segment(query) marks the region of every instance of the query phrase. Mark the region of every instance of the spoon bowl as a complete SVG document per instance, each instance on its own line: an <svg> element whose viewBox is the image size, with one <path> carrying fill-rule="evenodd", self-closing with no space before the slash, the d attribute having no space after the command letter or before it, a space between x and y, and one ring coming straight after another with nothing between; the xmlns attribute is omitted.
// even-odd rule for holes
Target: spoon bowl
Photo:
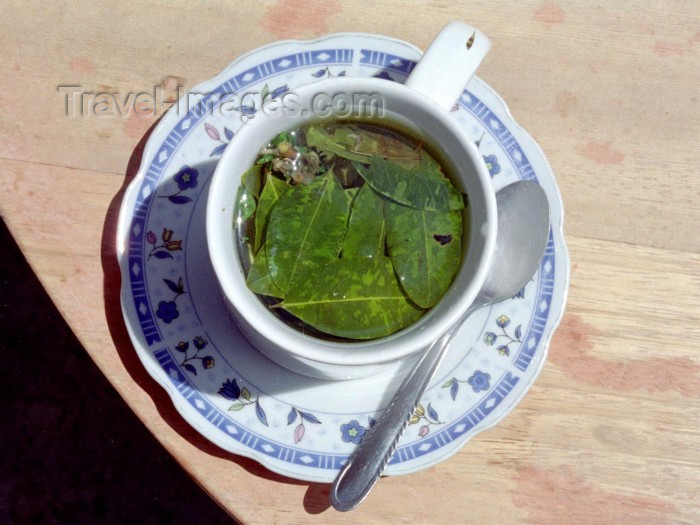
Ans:
<svg viewBox="0 0 700 525"><path fill-rule="evenodd" d="M539 185L531 181L519 181L503 188L497 194L498 231L494 255L484 283L474 303L463 319L473 311L475 305L482 301L484 305L501 301L510 298L532 278L543 255L549 235L549 206L546 195Z"/></svg>

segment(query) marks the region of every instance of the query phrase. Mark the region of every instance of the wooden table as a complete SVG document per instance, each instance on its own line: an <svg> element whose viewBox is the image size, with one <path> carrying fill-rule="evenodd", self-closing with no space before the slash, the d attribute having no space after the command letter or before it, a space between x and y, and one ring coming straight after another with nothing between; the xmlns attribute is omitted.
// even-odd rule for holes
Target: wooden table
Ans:
<svg viewBox="0 0 700 525"><path fill-rule="evenodd" d="M392 1L345 3L334 1L105 3L81 2L22 3L1 2L0 108L0 211L33 269L94 361L146 426L213 499L243 523L650 523L700 523L700 310L697 296L700 291L700 147L700 5L696 2L471 2L459 4ZM211 77L242 52L281 38L307 38L338 30L384 33L425 47L440 27L453 18L470 22L490 36L494 46L478 74L504 97L517 121L537 139L552 165L562 192L566 213L565 232L572 259L570 293L566 313L541 376L525 399L500 425L477 436L453 458L418 474L382 480L363 507L347 515L328 508L328 486L286 479L211 445L181 420L164 391L145 373L128 339L119 308L119 273L115 256L115 225L123 191L137 170L142 149L155 119L135 112L127 118L67 118L59 85L76 84L93 91L132 92L192 85Z"/></svg>

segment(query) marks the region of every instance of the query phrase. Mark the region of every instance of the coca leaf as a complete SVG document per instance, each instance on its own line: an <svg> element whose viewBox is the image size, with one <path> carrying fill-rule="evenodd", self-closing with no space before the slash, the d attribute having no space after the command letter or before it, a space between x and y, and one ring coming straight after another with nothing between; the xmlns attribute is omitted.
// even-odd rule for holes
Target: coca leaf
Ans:
<svg viewBox="0 0 700 525"><path fill-rule="evenodd" d="M261 180L261 176L262 166L258 165L253 165L242 177L242 183L251 194L257 199L260 194Z"/></svg>
<svg viewBox="0 0 700 525"><path fill-rule="evenodd" d="M420 210L437 211L444 211L459 210L464 208L464 199L462 194L454 188L450 181L443 176L433 161L423 160L415 169L408 169L398 164L386 160L376 154L371 159L369 164L354 163L355 168L370 186L382 195L397 202Z"/></svg>
<svg viewBox="0 0 700 525"><path fill-rule="evenodd" d="M238 221L239 218L243 222L255 214L256 204L252 195L248 192L244 186L240 186L238 189L236 204L236 208L234 213Z"/></svg>
<svg viewBox="0 0 700 525"><path fill-rule="evenodd" d="M312 270L313 279L306 279L295 282L282 303L278 305L322 332L340 337L356 339L371 339L391 334L413 323L425 312L407 299L396 279L391 262L386 256L375 258L359 257L347 257L333 260Z"/></svg>
<svg viewBox="0 0 700 525"><path fill-rule="evenodd" d="M264 240L264 236L270 211L281 195L286 192L289 187L285 182L269 174L268 174L258 201L257 210L255 217L255 238L254 249L256 254Z"/></svg>
<svg viewBox="0 0 700 525"><path fill-rule="evenodd" d="M421 151L392 135L376 133L360 127L351 125L327 127L313 126L308 128L306 135L307 144L329 157L336 156L353 161L366 163L375 155L383 157L408 167L415 167L423 159L427 159L438 167L428 155L422 155Z"/></svg>
<svg viewBox="0 0 700 525"><path fill-rule="evenodd" d="M246 285L252 291L257 294L278 298L283 298L284 294L274 283L269 273L265 247L264 244L256 255L246 277Z"/></svg>
<svg viewBox="0 0 700 525"><path fill-rule="evenodd" d="M429 308L436 304L448 289L459 266L461 257L462 215L461 211L433 211L419 210L386 201L384 209L386 224L386 243L391 260L405 292L416 304L424 308ZM447 242L443 242L449 235L451 240Z"/></svg>
<svg viewBox="0 0 700 525"><path fill-rule="evenodd" d="M330 171L324 175L316 177L308 184L294 186L281 195L270 213L266 234L266 255L270 274L275 285L286 294L290 284L296 277L305 275L304 266L323 266L324 262L338 259L346 229L349 201L333 173Z"/></svg>
<svg viewBox="0 0 700 525"><path fill-rule="evenodd" d="M383 209L385 200L373 190L370 186L365 184L359 189L356 197L353 202L348 223L348 230L343 243L343 257L350 256L376 257L384 254L384 243L385 225Z"/></svg>
<svg viewBox="0 0 700 525"><path fill-rule="evenodd" d="M351 206L354 199L358 192L358 188L352 187L354 188L348 188L344 189L344 193L350 204Z"/></svg>
<svg viewBox="0 0 700 525"><path fill-rule="evenodd" d="M252 217L256 210L256 199L259 192L260 182L260 166L256 165L249 169L242 177L242 184L238 189L235 213L237 220L246 221L248 218Z"/></svg>

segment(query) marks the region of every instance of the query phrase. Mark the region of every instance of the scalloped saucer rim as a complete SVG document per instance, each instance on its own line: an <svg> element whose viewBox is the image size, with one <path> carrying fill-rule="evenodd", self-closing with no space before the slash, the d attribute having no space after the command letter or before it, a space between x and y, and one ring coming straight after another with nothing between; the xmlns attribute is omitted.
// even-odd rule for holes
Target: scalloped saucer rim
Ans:
<svg viewBox="0 0 700 525"><path fill-rule="evenodd" d="M299 470L294 463L285 464L270 461L269 457L245 447L231 447L231 443L222 435L213 435L208 425L203 420L192 416L192 406L173 385L155 359L144 359L142 352L151 353L141 333L133 323L133 291L124 284L131 280L126 241L130 234L133 208L148 168L154 160L162 144L161 139L182 121L183 116L171 110L156 126L144 150L139 171L125 193L118 226L117 244L123 283L121 292L122 308L128 332L144 365L150 374L169 394L176 408L186 421L211 441L225 449L256 460L271 470L290 477L314 481L327 481L334 477L315 474ZM553 318L548 318L549 327L533 351L538 350L537 354L532 356L528 378L518 395L509 399L508 407L481 424L476 424L474 431L454 447L443 449L442 454L432 456L431 460L416 464L406 460L389 469L387 474L403 474L426 468L451 456L474 434L496 424L517 405L538 375L545 360L550 340L562 316L568 290L569 262L562 231L563 209L559 192L549 165L542 151L537 144L514 120L507 106L498 94L476 77L469 86L475 85L492 97L492 103L509 121L506 126L512 134L519 137L515 144L526 143L530 155L537 158L545 177L550 177L548 194L556 211L553 232L559 238L554 247L558 266L563 262L564 275L559 277L558 286L561 290L558 314ZM275 50L283 53L283 48L311 48L326 41L339 41L345 38L377 42L379 46L387 42L402 46L418 55L420 51L411 44L384 36L358 33L337 33L310 40L289 40L274 42L247 52L230 64L218 75L195 86L191 91L201 90L206 86L222 82L234 71L253 58ZM298 410L299 419L304 419L303 412Z"/></svg>

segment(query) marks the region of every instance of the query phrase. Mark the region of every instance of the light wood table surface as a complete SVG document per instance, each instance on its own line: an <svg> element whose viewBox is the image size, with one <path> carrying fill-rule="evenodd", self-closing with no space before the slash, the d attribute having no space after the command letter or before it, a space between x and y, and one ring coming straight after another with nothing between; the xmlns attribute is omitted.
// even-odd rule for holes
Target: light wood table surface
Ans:
<svg viewBox="0 0 700 525"><path fill-rule="evenodd" d="M242 523L404 523L661 524L700 523L700 169L700 2L552 2L358 2L281 0L274 2L14 2L0 1L0 212L36 274L91 357L144 424L212 498ZM166 394L143 369L126 334L118 301L120 280L115 254L115 225L123 191L133 177L154 118L133 113L127 118L68 118L59 85L76 84L89 91L134 92L184 85L185 89L213 76L243 52L282 38L307 38L338 31L380 32L425 47L443 24L452 19L466 20L488 34L494 45L478 74L506 100L516 120L538 141L551 163L564 198L566 239L571 255L571 285L567 308L540 378L519 406L498 426L480 434L451 459L418 474L382 480L363 507L345 515L327 507L328 486L287 479L211 445L180 418Z"/></svg>

